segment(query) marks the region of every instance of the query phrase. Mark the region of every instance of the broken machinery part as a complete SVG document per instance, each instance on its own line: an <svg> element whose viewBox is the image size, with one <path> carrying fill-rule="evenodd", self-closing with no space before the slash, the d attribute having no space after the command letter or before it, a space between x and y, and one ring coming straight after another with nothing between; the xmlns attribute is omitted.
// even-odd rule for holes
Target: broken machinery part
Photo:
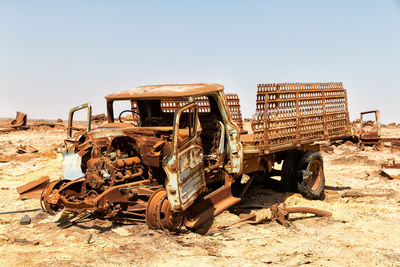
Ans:
<svg viewBox="0 0 400 267"><path fill-rule="evenodd" d="M27 121L27 114L20 112L17 111L16 119L12 121L10 126L13 128L24 128L25 125L26 127Z"/></svg>
<svg viewBox="0 0 400 267"><path fill-rule="evenodd" d="M17 147L17 153L21 154L28 153L36 153L39 151L36 148L30 145L21 145Z"/></svg>
<svg viewBox="0 0 400 267"><path fill-rule="evenodd" d="M288 226L290 224L286 221L289 219L289 214L294 213L311 213L315 215L320 217L327 216L331 216L332 214L331 212L314 208L310 207L286 207L284 204L281 208L278 203L277 203L270 206L272 219L273 219L279 222L284 226Z"/></svg>
<svg viewBox="0 0 400 267"><path fill-rule="evenodd" d="M48 176L45 176L41 178L33 181L21 186L17 187L16 189L20 196L18 199L40 199L41 195L43 191L48 185L50 183L49 178Z"/></svg>

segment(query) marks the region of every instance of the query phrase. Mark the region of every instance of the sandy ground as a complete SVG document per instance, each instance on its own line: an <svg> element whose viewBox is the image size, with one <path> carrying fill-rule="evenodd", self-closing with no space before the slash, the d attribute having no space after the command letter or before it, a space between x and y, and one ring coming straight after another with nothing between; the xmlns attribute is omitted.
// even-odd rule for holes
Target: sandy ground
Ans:
<svg viewBox="0 0 400 267"><path fill-rule="evenodd" d="M400 266L400 205L400 180L390 180L379 175L380 164L391 158L400 158L399 152L391 153L389 147L382 147L378 152L369 147L362 149L354 145L342 145L334 147L334 152L323 152L327 187L324 200L312 201L302 198L299 194L283 193L272 190L270 186L259 184L253 185L242 202L216 217L206 236L183 229L179 234L170 234L160 231L149 230L146 225L114 225L110 221L92 220L62 230L52 217L40 211L30 212L32 223L28 225L19 225L23 213L0 215L0 266L52 266L57 265L80 266L123 266L130 265L153 266L210 266L258 266L262 265L281 266ZM0 133L0 157L11 157L9 162L0 163L0 212L40 207L37 200L17 201L18 195L14 188L46 175L56 180L62 176L60 147L66 132L61 128L51 128L44 126L24 131ZM288 205L309 206L332 211L333 217L317 217L302 215L291 216L290 227L285 227L273 221L255 225L244 222L225 229L218 227L238 220L240 213L267 213L267 210L253 210L240 207L246 204L256 204L268 207L275 202L283 202ZM341 194L349 191L368 193L393 193L388 197L341 198ZM21 144L31 144L40 151L35 154L15 155L16 147ZM383 128L384 136L400 136L400 128L393 126ZM17 242L25 237L26 242Z"/></svg>

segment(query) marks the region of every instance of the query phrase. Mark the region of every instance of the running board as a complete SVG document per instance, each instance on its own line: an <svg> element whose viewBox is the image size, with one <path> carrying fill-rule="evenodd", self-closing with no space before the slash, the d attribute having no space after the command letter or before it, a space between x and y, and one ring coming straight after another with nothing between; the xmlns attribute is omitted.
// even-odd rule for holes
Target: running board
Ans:
<svg viewBox="0 0 400 267"><path fill-rule="evenodd" d="M189 228L195 229L197 228L210 219L216 216L223 211L238 203L242 198L232 196L231 185L225 185L223 186L204 197L204 199L194 204L186 210L184 222L185 226Z"/></svg>

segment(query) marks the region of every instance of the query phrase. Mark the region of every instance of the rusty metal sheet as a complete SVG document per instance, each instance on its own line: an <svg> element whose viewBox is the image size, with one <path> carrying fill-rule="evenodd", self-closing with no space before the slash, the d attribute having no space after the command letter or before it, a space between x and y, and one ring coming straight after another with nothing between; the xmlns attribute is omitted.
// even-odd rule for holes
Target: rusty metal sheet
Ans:
<svg viewBox="0 0 400 267"><path fill-rule="evenodd" d="M219 214L226 209L238 203L242 198L232 196L231 184L225 185L214 191L208 195L201 201L189 207L185 215L184 222L185 226L193 229L197 228L203 224L208 220L213 217Z"/></svg>
<svg viewBox="0 0 400 267"><path fill-rule="evenodd" d="M272 152L281 149L289 149L299 145L334 138L346 137L350 135L349 120L346 91L343 87L342 83L282 83L280 84L259 84L258 89L256 107L256 113L253 124L254 134L255 141L259 143L265 150Z"/></svg>
<svg viewBox="0 0 400 267"><path fill-rule="evenodd" d="M390 159L389 158L388 163L381 164L381 173L391 179L400 179L400 164L398 163L396 163L395 159Z"/></svg>
<svg viewBox="0 0 400 267"><path fill-rule="evenodd" d="M165 98L188 97L194 97L214 92L221 91L225 88L221 85L217 84L200 83L198 84L176 84L156 85L142 86L138 87L128 90L116 93L111 94L105 97L107 101L114 100L142 99L156 99Z"/></svg>
<svg viewBox="0 0 400 267"><path fill-rule="evenodd" d="M40 199L42 193L44 189L49 183L49 176L45 176L41 178L33 181L21 186L16 188L17 192L21 195L18 199Z"/></svg>
<svg viewBox="0 0 400 267"><path fill-rule="evenodd" d="M17 152L17 153L21 154L26 153L36 153L39 151L36 148L30 145L22 145L22 144L16 148Z"/></svg>
<svg viewBox="0 0 400 267"><path fill-rule="evenodd" d="M17 111L16 118L16 119L11 122L11 126L12 128L16 128L26 126L27 120L27 114L20 112Z"/></svg>

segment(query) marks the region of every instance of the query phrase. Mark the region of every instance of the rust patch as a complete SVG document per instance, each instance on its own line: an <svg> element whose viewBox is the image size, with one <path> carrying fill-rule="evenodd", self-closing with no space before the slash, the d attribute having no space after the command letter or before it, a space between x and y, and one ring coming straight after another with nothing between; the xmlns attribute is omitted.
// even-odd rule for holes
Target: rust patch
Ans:
<svg viewBox="0 0 400 267"><path fill-rule="evenodd" d="M27 114L20 112L17 111L16 119L11 122L11 127L14 128L20 128L26 126L27 122Z"/></svg>
<svg viewBox="0 0 400 267"><path fill-rule="evenodd" d="M108 95L105 99L109 100L138 99L157 99L170 98L183 97L187 98L190 97L194 97L218 91L222 91L224 88L222 85L216 84L198 83L200 84L177 84L157 85L141 86L136 88L121 92Z"/></svg>

